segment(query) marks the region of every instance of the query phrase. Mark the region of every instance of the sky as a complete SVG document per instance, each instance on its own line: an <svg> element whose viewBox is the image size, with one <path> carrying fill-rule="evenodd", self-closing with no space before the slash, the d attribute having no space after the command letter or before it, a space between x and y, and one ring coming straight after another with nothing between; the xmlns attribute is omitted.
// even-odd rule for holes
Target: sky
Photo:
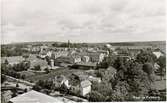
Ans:
<svg viewBox="0 0 167 103"><path fill-rule="evenodd" d="M138 41L154 41L165 40L166 26L165 22L166 6L165 0L2 0L2 23L1 21L2 28L2 42L5 43L21 42L44 41L61 41L66 42L69 40L73 42L115 42Z"/></svg>

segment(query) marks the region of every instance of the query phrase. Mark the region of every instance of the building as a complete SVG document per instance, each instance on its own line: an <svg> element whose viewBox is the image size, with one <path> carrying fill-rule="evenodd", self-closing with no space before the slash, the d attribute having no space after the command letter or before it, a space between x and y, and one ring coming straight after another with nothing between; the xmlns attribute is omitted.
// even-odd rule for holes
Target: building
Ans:
<svg viewBox="0 0 167 103"><path fill-rule="evenodd" d="M101 78L90 76L88 78L89 81L94 82L101 83Z"/></svg>
<svg viewBox="0 0 167 103"><path fill-rule="evenodd" d="M72 68L79 69L95 69L96 67L96 63L86 62L88 63L76 63L71 66Z"/></svg>
<svg viewBox="0 0 167 103"><path fill-rule="evenodd" d="M47 51L44 51L44 50L40 52L38 56L39 57L42 59L45 59L47 55Z"/></svg>
<svg viewBox="0 0 167 103"><path fill-rule="evenodd" d="M104 58L104 54L102 53L97 53L99 52L91 53L93 52L89 53L88 54L89 58L90 56L90 61L93 62L97 63L101 62Z"/></svg>
<svg viewBox="0 0 167 103"><path fill-rule="evenodd" d="M88 79L88 75L86 73L80 72L75 72L73 73L72 73L71 77L80 81L87 80Z"/></svg>
<svg viewBox="0 0 167 103"><path fill-rule="evenodd" d="M77 63L81 62L81 57L77 55L71 55L70 57L74 59L74 63Z"/></svg>
<svg viewBox="0 0 167 103"><path fill-rule="evenodd" d="M90 81L88 80L83 80L85 81L81 81L80 86L80 95L83 96L84 96L91 92L91 85L92 85Z"/></svg>
<svg viewBox="0 0 167 103"><path fill-rule="evenodd" d="M74 101L67 99L63 97L52 97L42 93L32 90L26 93L22 94L10 99L10 103L63 103L74 102Z"/></svg>
<svg viewBox="0 0 167 103"><path fill-rule="evenodd" d="M153 53L158 59L161 55L162 56L164 55L159 51L154 51Z"/></svg>
<svg viewBox="0 0 167 103"><path fill-rule="evenodd" d="M82 52L78 54L78 55L82 57L82 61L85 62L91 62L98 63L102 61L107 54L99 51L100 52L96 51L94 52Z"/></svg>
<svg viewBox="0 0 167 103"><path fill-rule="evenodd" d="M69 82L67 78L65 76L61 75L60 76L56 76L54 82L56 86L57 87L61 87L63 84L68 90L70 87Z"/></svg>
<svg viewBox="0 0 167 103"><path fill-rule="evenodd" d="M60 50L56 50L58 51L50 51L46 54L50 57L54 56L52 57L57 58L63 56L68 56L68 51L62 50L64 51Z"/></svg>
<svg viewBox="0 0 167 103"><path fill-rule="evenodd" d="M62 56L57 58L56 58L54 63L55 63L56 66L68 67L67 66L74 63L74 59L68 56Z"/></svg>
<svg viewBox="0 0 167 103"><path fill-rule="evenodd" d="M83 61L81 62L85 62L85 63L90 61L90 57L88 56L82 56L81 60Z"/></svg>

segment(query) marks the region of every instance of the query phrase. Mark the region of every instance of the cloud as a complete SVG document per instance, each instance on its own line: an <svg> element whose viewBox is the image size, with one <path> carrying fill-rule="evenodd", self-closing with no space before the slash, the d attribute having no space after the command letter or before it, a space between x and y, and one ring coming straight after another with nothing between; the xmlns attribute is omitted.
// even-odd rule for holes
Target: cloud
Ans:
<svg viewBox="0 0 167 103"><path fill-rule="evenodd" d="M3 18L2 22L3 32L3 38L6 43L12 42L33 41L40 41L44 40L53 41L66 41L69 39L76 42L94 42L117 41L124 41L147 40L164 40L166 31L165 30L165 0L103 0L48 0L50 1L42 0L4 0L3 3Z"/></svg>

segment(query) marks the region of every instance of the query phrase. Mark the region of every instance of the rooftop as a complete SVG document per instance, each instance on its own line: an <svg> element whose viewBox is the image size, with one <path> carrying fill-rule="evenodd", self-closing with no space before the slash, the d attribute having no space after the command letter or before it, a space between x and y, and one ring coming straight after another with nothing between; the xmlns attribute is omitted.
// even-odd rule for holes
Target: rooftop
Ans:
<svg viewBox="0 0 167 103"><path fill-rule="evenodd" d="M91 86L91 82L89 80L85 80L80 83L80 84L82 88L86 87Z"/></svg>
<svg viewBox="0 0 167 103"><path fill-rule="evenodd" d="M67 99L63 97L52 97L42 93L32 90L28 92L20 95L9 100L14 103L63 103L72 102L72 101Z"/></svg>

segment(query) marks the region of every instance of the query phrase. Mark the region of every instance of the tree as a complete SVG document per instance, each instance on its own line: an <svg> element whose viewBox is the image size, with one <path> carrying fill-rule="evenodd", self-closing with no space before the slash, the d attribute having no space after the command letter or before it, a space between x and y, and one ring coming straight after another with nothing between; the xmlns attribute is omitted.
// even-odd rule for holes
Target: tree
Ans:
<svg viewBox="0 0 167 103"><path fill-rule="evenodd" d="M6 81L6 77L3 75L1 75L1 84L5 82Z"/></svg>
<svg viewBox="0 0 167 103"><path fill-rule="evenodd" d="M34 66L33 70L40 71L41 69L40 65L35 65L37 66Z"/></svg>
<svg viewBox="0 0 167 103"><path fill-rule="evenodd" d="M112 87L110 83L105 81L103 81L99 84L100 83L93 83L92 86L92 90L99 92L101 94L106 97L112 94L113 90L112 91Z"/></svg>
<svg viewBox="0 0 167 103"><path fill-rule="evenodd" d="M47 75L49 72L50 72L48 68L45 68L44 70Z"/></svg>
<svg viewBox="0 0 167 103"><path fill-rule="evenodd" d="M19 84L17 82L16 87L19 87Z"/></svg>
<svg viewBox="0 0 167 103"><path fill-rule="evenodd" d="M119 101L124 101L129 92L128 93L129 88L129 84L125 81L118 81L114 88L114 90L111 96L110 95L110 100Z"/></svg>
<svg viewBox="0 0 167 103"><path fill-rule="evenodd" d="M42 88L38 85L35 85L35 87L34 85L32 89L38 91L42 90L40 89Z"/></svg>
<svg viewBox="0 0 167 103"><path fill-rule="evenodd" d="M154 72L154 68L152 64L150 63L146 63L142 66L144 67L142 68L144 72L145 72L149 75L150 75Z"/></svg>
<svg viewBox="0 0 167 103"><path fill-rule="evenodd" d="M23 74L22 76L21 74L21 79L25 79L26 77L27 76Z"/></svg>
<svg viewBox="0 0 167 103"><path fill-rule="evenodd" d="M129 63L127 62L126 61L124 58L118 57L115 61L113 65L113 67L117 69L117 71L121 70L126 71L127 69L125 65L125 64Z"/></svg>
<svg viewBox="0 0 167 103"><path fill-rule="evenodd" d="M89 95L89 101L92 102L104 102L105 101L105 97L103 95L96 91L91 91L91 93Z"/></svg>
<svg viewBox="0 0 167 103"><path fill-rule="evenodd" d="M143 71L143 65L136 62L132 62L128 68L127 72L124 74L126 75L125 78L127 79L125 79L129 85L129 94L131 94L133 96L139 96L137 97L143 96L141 97L148 95L148 92L151 88L151 82L149 77L147 73L151 73L150 71L146 69L147 70Z"/></svg>
<svg viewBox="0 0 167 103"><path fill-rule="evenodd" d="M45 80L39 80L36 84L36 86L34 88L38 90L40 88L52 90L54 88L54 84L53 81Z"/></svg>
<svg viewBox="0 0 167 103"><path fill-rule="evenodd" d="M160 67L159 70L161 78L161 81L164 75L165 75L166 65L166 57L164 56L160 56L158 60L157 59L157 63Z"/></svg>
<svg viewBox="0 0 167 103"><path fill-rule="evenodd" d="M27 88L26 89L25 87L24 92L27 92Z"/></svg>
<svg viewBox="0 0 167 103"><path fill-rule="evenodd" d="M7 59L5 59L5 64L8 65L9 63Z"/></svg>
<svg viewBox="0 0 167 103"><path fill-rule="evenodd" d="M149 62L153 64L157 61L157 57L155 56L151 50L141 50L139 54L138 54L136 58L137 62L144 64L144 63Z"/></svg>

